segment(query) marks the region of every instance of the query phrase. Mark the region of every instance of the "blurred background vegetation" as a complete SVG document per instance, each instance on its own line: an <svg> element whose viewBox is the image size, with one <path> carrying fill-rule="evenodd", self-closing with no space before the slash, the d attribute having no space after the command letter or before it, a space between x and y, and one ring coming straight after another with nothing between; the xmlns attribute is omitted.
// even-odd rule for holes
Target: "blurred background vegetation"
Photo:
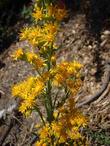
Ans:
<svg viewBox="0 0 110 146"><path fill-rule="evenodd" d="M0 0L0 52L1 52L10 45L10 43L16 39L17 35L16 35L19 29L22 24L22 20L25 19L22 17L28 16L28 17L25 18L28 19L29 16L28 13L30 12L30 8L31 0L20 0L22 1L18 0ZM27 6L27 8L29 7L29 9L26 9Z"/></svg>

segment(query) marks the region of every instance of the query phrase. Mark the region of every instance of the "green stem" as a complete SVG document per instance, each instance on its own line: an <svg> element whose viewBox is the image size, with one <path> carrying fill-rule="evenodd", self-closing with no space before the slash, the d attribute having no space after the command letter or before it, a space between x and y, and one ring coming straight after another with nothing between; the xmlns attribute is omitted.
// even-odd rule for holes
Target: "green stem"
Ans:
<svg viewBox="0 0 110 146"><path fill-rule="evenodd" d="M45 106L47 114L48 117L49 114L49 110L48 105L47 96L46 94L44 101Z"/></svg>
<svg viewBox="0 0 110 146"><path fill-rule="evenodd" d="M47 115L48 113L47 117L47 120L51 123L53 119L53 107L52 103L51 90L51 81L49 80L47 84L47 92L45 93L47 93L46 97L47 97L48 111Z"/></svg>
<svg viewBox="0 0 110 146"><path fill-rule="evenodd" d="M48 108L47 119L50 123L52 122L53 118L53 108L52 101L51 90L52 88L51 83L51 79L49 79L49 81L47 83L46 95L47 103L46 103ZM48 72L51 68L51 63L52 49L52 45L49 49L48 58L47 64L48 70Z"/></svg>
<svg viewBox="0 0 110 146"><path fill-rule="evenodd" d="M59 89L58 92L57 92L54 100L53 107L55 109L57 99L57 97L58 99Z"/></svg>
<svg viewBox="0 0 110 146"><path fill-rule="evenodd" d="M57 103L59 104L55 107L58 108L64 105L64 104L66 100L69 96L70 92L66 89L68 88L65 88L65 93L66 95L65 96L60 103Z"/></svg>
<svg viewBox="0 0 110 146"><path fill-rule="evenodd" d="M37 70L38 75L41 77L42 76L39 70Z"/></svg>
<svg viewBox="0 0 110 146"><path fill-rule="evenodd" d="M35 109L38 113L44 125L45 125L45 120L44 122L43 116L41 112L37 106L35 106Z"/></svg>

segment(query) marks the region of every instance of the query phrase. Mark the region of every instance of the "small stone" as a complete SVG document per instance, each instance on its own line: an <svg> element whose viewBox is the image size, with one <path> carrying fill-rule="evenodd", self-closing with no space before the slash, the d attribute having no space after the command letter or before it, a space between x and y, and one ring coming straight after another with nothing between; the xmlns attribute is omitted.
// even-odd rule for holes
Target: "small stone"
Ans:
<svg viewBox="0 0 110 146"><path fill-rule="evenodd" d="M101 35L101 39L102 41L105 40L106 36L105 35Z"/></svg>
<svg viewBox="0 0 110 146"><path fill-rule="evenodd" d="M107 30L102 33L105 35L110 35L110 31Z"/></svg>
<svg viewBox="0 0 110 146"><path fill-rule="evenodd" d="M71 31L73 32L71 33L76 34L76 31L74 30Z"/></svg>
<svg viewBox="0 0 110 146"><path fill-rule="evenodd" d="M92 46L90 45L87 47L90 49L92 49Z"/></svg>
<svg viewBox="0 0 110 146"><path fill-rule="evenodd" d="M90 75L94 75L96 72L96 68L92 68L90 73L92 74Z"/></svg>

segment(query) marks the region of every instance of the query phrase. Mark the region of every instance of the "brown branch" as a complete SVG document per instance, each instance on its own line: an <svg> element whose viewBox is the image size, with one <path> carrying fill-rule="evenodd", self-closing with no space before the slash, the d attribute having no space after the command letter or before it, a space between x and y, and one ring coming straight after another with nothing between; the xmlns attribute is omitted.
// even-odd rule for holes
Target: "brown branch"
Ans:
<svg viewBox="0 0 110 146"><path fill-rule="evenodd" d="M77 108L80 108L85 105L89 105L91 103L95 101L101 96L108 86L109 85L110 77L110 62L106 63L105 67L105 71L104 76L105 76L103 84L101 88L98 92L94 93L96 94L85 98L87 98L87 100L77 104L76 105Z"/></svg>
<svg viewBox="0 0 110 146"><path fill-rule="evenodd" d="M17 103L13 103L15 104L11 105L6 109L1 110L0 113L0 120L1 122L4 118L4 121L8 114L9 116L10 114L10 118L8 126L6 129L5 131L4 129L2 136L0 138L0 146L2 146L9 134L10 134L11 130L16 123L17 122L16 118L13 117L16 117L17 113L17 108L18 104ZM16 116L13 116L14 114ZM13 112L13 115L12 114Z"/></svg>
<svg viewBox="0 0 110 146"><path fill-rule="evenodd" d="M13 119L11 119L9 125L6 129L7 130L3 131L3 134L0 139L0 146L2 146L5 141L5 140L8 136L10 132L14 125L14 123Z"/></svg>

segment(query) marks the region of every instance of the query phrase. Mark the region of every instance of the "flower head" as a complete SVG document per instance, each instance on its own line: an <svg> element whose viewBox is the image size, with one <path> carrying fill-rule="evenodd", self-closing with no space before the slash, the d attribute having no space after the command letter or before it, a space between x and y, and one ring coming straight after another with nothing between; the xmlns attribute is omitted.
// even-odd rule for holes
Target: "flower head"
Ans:
<svg viewBox="0 0 110 146"><path fill-rule="evenodd" d="M14 60L21 59L23 57L24 53L22 48L18 48L18 50L17 50L13 53L12 57Z"/></svg>
<svg viewBox="0 0 110 146"><path fill-rule="evenodd" d="M22 99L21 102L21 104L19 108L20 112L22 112L23 114L27 114L25 113L29 111L27 110L31 111L29 110L33 108L36 101L36 97L40 95L41 91L43 90L45 85L44 84L39 77L28 77L30 78L26 78L28 79L18 84L13 86L12 91L12 95L15 96L16 96Z"/></svg>
<svg viewBox="0 0 110 146"><path fill-rule="evenodd" d="M41 8L37 7L33 13L32 16L37 20L42 20L43 18L43 8Z"/></svg>

